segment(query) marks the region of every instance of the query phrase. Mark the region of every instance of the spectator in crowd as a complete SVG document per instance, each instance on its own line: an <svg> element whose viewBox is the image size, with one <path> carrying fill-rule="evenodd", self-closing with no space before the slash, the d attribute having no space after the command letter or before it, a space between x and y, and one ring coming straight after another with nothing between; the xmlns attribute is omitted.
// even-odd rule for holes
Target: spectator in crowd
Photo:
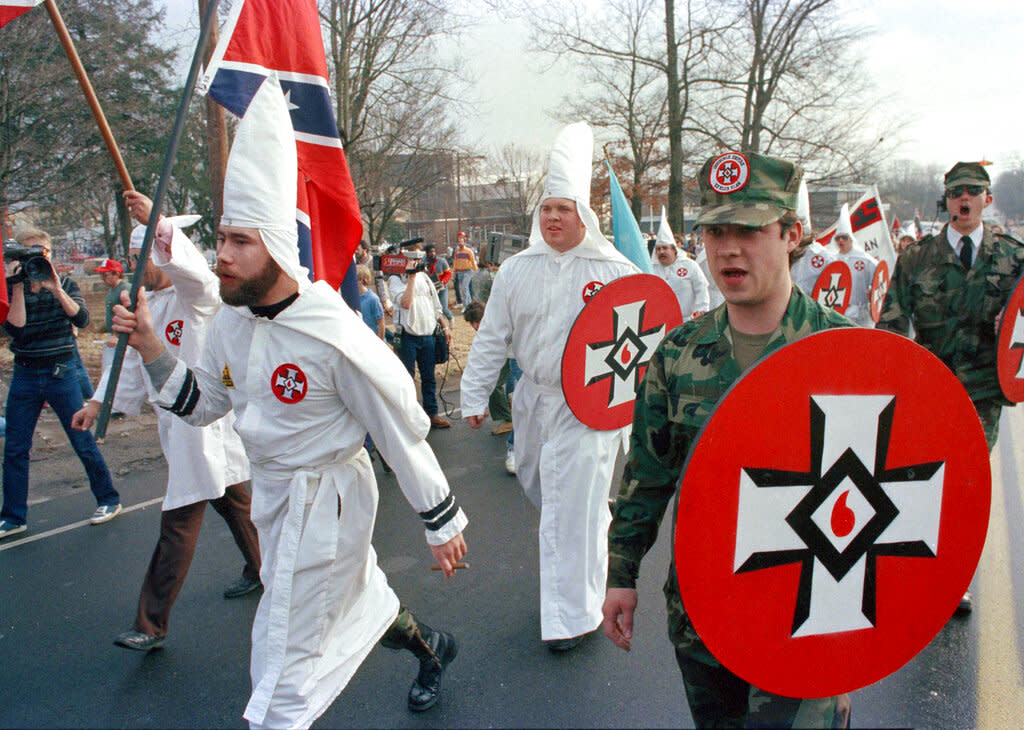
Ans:
<svg viewBox="0 0 1024 730"><path fill-rule="evenodd" d="M101 265L94 270L100 274L103 282L109 288L105 301L105 315L104 332L110 333L104 342L102 353L102 369L105 373L112 363L117 340L117 336L112 333L112 307L120 302L120 293L129 289L128 283L123 277L123 266L119 261L112 259L105 259Z"/></svg>
<svg viewBox="0 0 1024 730"><path fill-rule="evenodd" d="M439 325L450 343L451 335L450 326L444 318L436 290L426 274L425 255L418 243L406 248L409 264L405 275L392 275L389 280L391 298L398 304L395 316L396 329L400 328L398 354L411 376L415 376L415 369L419 368L421 386L422 404L433 428L449 428L452 423L439 414L436 393L434 332Z"/></svg>
<svg viewBox="0 0 1024 730"><path fill-rule="evenodd" d="M385 336L384 311L380 299L374 291L370 288L373 282L373 274L370 268L361 264L356 267L359 288L361 313L364 321L382 340Z"/></svg>
<svg viewBox="0 0 1024 730"><path fill-rule="evenodd" d="M449 323L454 323L454 317L449 306L448 285L452 277L451 268L447 260L443 257L438 257L436 251L436 245L427 243L424 247L426 266L426 271L438 292L439 301L443 312Z"/></svg>
<svg viewBox="0 0 1024 730"><path fill-rule="evenodd" d="M71 417L84 405L82 387L78 379L78 352L72 333L72 326L86 327L89 315L77 283L68 277L59 277L49 261L52 244L49 235L37 228L20 233L17 239L21 245L42 247L50 277L43 281L26 280L21 262L12 261L7 266L10 307L4 328L12 338L10 346L14 356L14 369L7 400L6 413L10 434L4 444L3 471L3 506L0 512L0 539L26 530L30 455L33 434L44 402L49 404L58 417L88 476L97 507L90 518L91 525L105 523L118 515L122 508L107 466L90 433L72 430Z"/></svg>
<svg viewBox="0 0 1024 730"><path fill-rule="evenodd" d="M460 231L457 236L457 245L453 255L453 269L455 273L457 300L463 307L471 302L470 287L470 281L474 271L478 268L475 255L468 245L468 240L465 232Z"/></svg>

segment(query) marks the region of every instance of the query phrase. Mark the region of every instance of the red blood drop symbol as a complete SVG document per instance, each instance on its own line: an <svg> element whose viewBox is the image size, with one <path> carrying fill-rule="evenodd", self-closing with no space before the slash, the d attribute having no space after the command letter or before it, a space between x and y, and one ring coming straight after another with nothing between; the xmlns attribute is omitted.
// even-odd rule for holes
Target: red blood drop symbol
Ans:
<svg viewBox="0 0 1024 730"><path fill-rule="evenodd" d="M832 530L836 536L841 538L850 534L854 527L856 519L855 513L846 505L849 489L839 497L834 506L831 515L831 526Z"/></svg>
<svg viewBox="0 0 1024 730"><path fill-rule="evenodd" d="M632 354L628 347L623 347L621 352L620 359L623 365L627 365L630 361L632 357Z"/></svg>

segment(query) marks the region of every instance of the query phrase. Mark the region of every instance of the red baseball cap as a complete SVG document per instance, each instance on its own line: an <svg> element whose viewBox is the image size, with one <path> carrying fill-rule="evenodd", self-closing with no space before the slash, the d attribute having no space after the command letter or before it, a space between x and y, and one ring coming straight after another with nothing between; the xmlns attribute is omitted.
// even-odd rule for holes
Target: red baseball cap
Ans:
<svg viewBox="0 0 1024 730"><path fill-rule="evenodd" d="M121 263L116 260L110 259L105 259L102 264L95 269L95 272L100 273L111 271L119 273L123 273L123 268Z"/></svg>

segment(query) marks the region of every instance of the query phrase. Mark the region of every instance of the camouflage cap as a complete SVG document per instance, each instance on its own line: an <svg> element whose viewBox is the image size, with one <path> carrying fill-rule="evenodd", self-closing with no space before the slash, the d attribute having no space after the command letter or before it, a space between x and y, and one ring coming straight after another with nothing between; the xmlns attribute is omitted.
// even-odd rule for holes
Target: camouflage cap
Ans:
<svg viewBox="0 0 1024 730"><path fill-rule="evenodd" d="M983 165L979 162L958 162L945 174L944 181L944 185L946 189L963 185L983 185L988 188L991 183L990 177Z"/></svg>
<svg viewBox="0 0 1024 730"><path fill-rule="evenodd" d="M755 153L726 152L709 159L702 168L698 178L701 194L701 210L695 225L724 224L736 224L748 226L765 226L778 220L788 211L795 211L798 204L798 191L803 172L799 166L784 160Z"/></svg>

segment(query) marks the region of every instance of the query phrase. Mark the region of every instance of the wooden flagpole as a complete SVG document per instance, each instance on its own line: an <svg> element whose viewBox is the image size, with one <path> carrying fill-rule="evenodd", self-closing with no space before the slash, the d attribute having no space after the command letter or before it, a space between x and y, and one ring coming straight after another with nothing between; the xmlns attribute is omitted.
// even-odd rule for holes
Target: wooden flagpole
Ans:
<svg viewBox="0 0 1024 730"><path fill-rule="evenodd" d="M97 97L58 8L54 0L45 0L44 4L55 28L62 46L74 71L111 156L122 184L126 190L134 190L133 184Z"/></svg>
<svg viewBox="0 0 1024 730"><path fill-rule="evenodd" d="M202 19L196 48L178 107L165 156L161 174L153 198L153 205L145 232L130 290L130 307L134 310L151 249L164 198L170 179L177 151L187 118L188 107L195 89L207 39L216 22L216 10L220 0L211 0ZM128 337L127 333L120 333L111 366L107 387L95 427L95 437L100 440L105 434L127 346Z"/></svg>

